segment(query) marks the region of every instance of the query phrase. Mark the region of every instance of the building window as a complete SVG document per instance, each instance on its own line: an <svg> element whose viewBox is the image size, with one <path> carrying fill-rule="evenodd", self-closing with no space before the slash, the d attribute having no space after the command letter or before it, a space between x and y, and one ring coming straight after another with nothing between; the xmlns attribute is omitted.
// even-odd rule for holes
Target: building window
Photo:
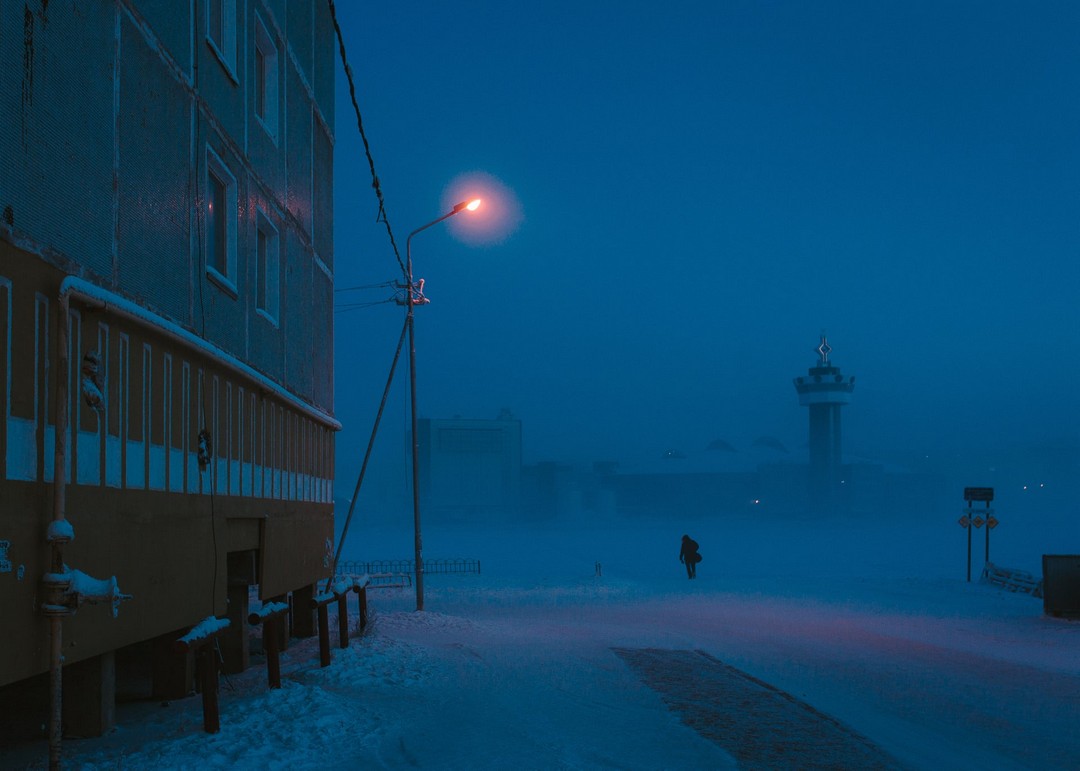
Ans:
<svg viewBox="0 0 1080 771"><path fill-rule="evenodd" d="M272 38L257 12L255 18L254 74L255 112L262 125L276 142L278 122L278 52Z"/></svg>
<svg viewBox="0 0 1080 771"><path fill-rule="evenodd" d="M236 0L207 0L207 39L212 49L226 68L230 75L235 81L237 41L236 18Z"/></svg>
<svg viewBox="0 0 1080 771"><path fill-rule="evenodd" d="M277 230L262 210L257 210L256 223L256 277L256 307L258 312L276 326L279 310L280 241Z"/></svg>
<svg viewBox="0 0 1080 771"><path fill-rule="evenodd" d="M207 150L206 201L206 231L205 235L206 269L209 276L235 295L237 290L236 243L238 199L236 180L221 159L208 146Z"/></svg>

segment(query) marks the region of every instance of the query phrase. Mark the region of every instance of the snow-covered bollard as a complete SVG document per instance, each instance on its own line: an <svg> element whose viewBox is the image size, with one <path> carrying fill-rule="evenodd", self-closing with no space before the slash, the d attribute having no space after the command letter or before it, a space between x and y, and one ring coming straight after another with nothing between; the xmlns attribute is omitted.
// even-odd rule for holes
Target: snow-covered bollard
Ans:
<svg viewBox="0 0 1080 771"><path fill-rule="evenodd" d="M370 581L366 574L362 576L345 576L332 581L328 580L325 592L314 597L311 601L310 608L317 611L320 654L320 667L328 667L331 661L329 634L328 605L332 602L338 602L339 646L346 649L349 644L347 599L349 591L355 591L359 596L360 625L363 629L367 623L367 607L366 588Z"/></svg>
<svg viewBox="0 0 1080 771"><path fill-rule="evenodd" d="M336 596L338 603L339 641L341 648L347 648L349 635L347 598L350 591L355 591L359 596L359 622L361 630L367 625L366 588L368 581L367 576L359 577L350 575L339 578L330 586L330 591Z"/></svg>
<svg viewBox="0 0 1080 771"><path fill-rule="evenodd" d="M204 730L208 733L218 733L220 729L220 716L218 702L218 657L212 642L230 627L229 619L210 616L192 628L189 632L174 643L174 650L179 654L186 655L189 651L195 653L197 670L201 685L204 720Z"/></svg>
<svg viewBox="0 0 1080 771"><path fill-rule="evenodd" d="M358 595L359 628L362 632L366 627L368 622L367 599L366 589L370 582L369 576L365 574L360 576L354 575L349 575L339 578L328 588L337 597L339 604L339 625L340 647L344 648L348 647L348 635L347 598L348 592L353 591Z"/></svg>
<svg viewBox="0 0 1080 771"><path fill-rule="evenodd" d="M370 583L370 578L366 573L365 575L352 577L352 589L358 596L359 628L362 633L367 628L368 622L367 588Z"/></svg>
<svg viewBox="0 0 1080 771"><path fill-rule="evenodd" d="M281 687L280 671L280 642L279 638L285 614L290 609L286 603L278 602L269 602L248 615L248 623L254 626L263 624L263 647L266 654L268 679L268 685L270 689L276 689Z"/></svg>
<svg viewBox="0 0 1080 771"><path fill-rule="evenodd" d="M329 638L328 604L332 602L339 601L339 617L340 613L340 600L343 595L337 595L332 592L327 592L316 596L311 601L311 608L317 610L318 620L318 629L320 656L320 667L328 667L331 661Z"/></svg>

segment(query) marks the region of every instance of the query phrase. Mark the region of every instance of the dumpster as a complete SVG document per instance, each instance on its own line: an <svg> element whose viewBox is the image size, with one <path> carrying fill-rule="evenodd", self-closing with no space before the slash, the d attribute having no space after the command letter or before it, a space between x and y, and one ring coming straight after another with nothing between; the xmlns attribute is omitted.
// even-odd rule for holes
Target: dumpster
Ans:
<svg viewBox="0 0 1080 771"><path fill-rule="evenodd" d="M1080 555L1042 555L1044 613L1055 617L1080 618Z"/></svg>

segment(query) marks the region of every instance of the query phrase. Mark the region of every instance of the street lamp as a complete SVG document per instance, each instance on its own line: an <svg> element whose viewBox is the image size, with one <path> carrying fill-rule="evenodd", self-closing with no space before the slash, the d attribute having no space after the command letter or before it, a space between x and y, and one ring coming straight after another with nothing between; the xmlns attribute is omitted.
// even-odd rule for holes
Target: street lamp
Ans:
<svg viewBox="0 0 1080 771"><path fill-rule="evenodd" d="M410 386L412 447L412 473L414 530L416 609L421 612L424 608L423 591L423 577L422 538L419 493L419 470L418 466L419 442L417 431L417 412L414 319L414 306L428 302L422 293L422 279L419 286L414 283L411 253L411 241L416 234L465 210L474 211L480 206L481 200L477 198L454 205L452 210L411 232L407 239L406 250L407 254L406 267L406 323L409 339Z"/></svg>

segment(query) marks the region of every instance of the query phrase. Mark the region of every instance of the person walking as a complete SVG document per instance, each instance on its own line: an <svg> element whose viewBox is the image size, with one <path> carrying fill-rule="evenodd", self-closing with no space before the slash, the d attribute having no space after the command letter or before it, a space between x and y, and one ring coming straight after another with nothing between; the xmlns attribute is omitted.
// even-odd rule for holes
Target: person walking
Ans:
<svg viewBox="0 0 1080 771"><path fill-rule="evenodd" d="M683 534L682 538L681 547L679 555L679 561L685 565L687 571L688 579L692 579L696 578L696 564L702 560L699 550L699 545L688 535Z"/></svg>

